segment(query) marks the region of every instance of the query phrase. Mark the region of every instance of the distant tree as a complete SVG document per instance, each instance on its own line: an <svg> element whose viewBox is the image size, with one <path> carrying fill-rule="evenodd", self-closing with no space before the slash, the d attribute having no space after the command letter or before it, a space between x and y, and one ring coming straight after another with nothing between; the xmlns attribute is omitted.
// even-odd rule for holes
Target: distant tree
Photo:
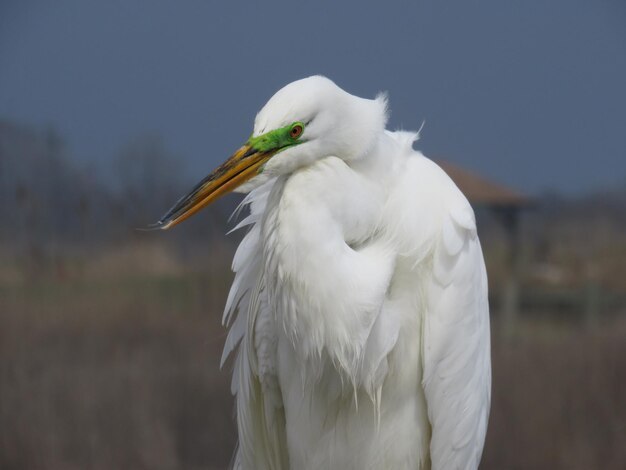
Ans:
<svg viewBox="0 0 626 470"><path fill-rule="evenodd" d="M135 227L140 227L156 221L160 215L172 205L181 194L184 186L182 176L183 172L182 161L167 151L160 137L153 135L147 135L132 140L119 154L114 163L114 175L115 179L112 183L122 203L121 210L125 219Z"/></svg>

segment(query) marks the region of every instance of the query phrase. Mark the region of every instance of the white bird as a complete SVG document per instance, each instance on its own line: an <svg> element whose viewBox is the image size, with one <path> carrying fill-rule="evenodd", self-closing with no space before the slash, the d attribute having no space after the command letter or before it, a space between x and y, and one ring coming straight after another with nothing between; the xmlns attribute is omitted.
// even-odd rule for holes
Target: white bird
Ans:
<svg viewBox="0 0 626 470"><path fill-rule="evenodd" d="M222 359L237 353L231 388L236 397L239 443L233 467L260 470L366 469L477 469L481 457L489 415L491 376L487 278L472 207L444 171L412 147L420 133L386 131L387 103L384 94L370 100L350 95L325 77L315 76L291 83L277 92L256 116L253 134L245 145L183 198L155 226L169 229L231 189L249 192L242 204L250 206L250 213L237 227L249 226L232 262L236 274L225 308L224 321L230 328Z"/></svg>

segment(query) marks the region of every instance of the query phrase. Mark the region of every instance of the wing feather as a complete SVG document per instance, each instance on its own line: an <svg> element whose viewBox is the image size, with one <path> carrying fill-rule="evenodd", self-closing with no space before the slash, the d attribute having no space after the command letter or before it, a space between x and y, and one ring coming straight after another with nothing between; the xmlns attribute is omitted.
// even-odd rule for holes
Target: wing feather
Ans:
<svg viewBox="0 0 626 470"><path fill-rule="evenodd" d="M491 379L489 317L487 297L487 276L471 208L463 198L463 203L451 208L442 224L442 232L433 256L433 276L428 289L429 299L423 334L424 356L424 370L423 383L427 401L428 413L432 428L431 447L432 469L477 469L481 457L489 411Z"/></svg>

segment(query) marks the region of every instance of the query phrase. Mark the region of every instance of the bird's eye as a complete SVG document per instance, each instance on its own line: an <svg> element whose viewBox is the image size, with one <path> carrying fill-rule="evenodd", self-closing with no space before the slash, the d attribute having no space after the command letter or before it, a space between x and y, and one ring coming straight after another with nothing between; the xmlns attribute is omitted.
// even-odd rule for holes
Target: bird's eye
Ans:
<svg viewBox="0 0 626 470"><path fill-rule="evenodd" d="M298 123L293 125L290 131L290 138L295 139L299 138L302 133L303 133L304 127L302 124Z"/></svg>

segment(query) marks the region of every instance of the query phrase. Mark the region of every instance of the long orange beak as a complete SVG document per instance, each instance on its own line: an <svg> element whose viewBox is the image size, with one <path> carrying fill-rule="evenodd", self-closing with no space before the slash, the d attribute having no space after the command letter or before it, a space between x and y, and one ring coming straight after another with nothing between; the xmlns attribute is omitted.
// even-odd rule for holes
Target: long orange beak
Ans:
<svg viewBox="0 0 626 470"><path fill-rule="evenodd" d="M264 163L276 153L276 151L261 152L246 144L236 151L232 156L194 187L192 191L182 198L155 224L150 228L168 229L187 219L221 196L230 192L257 174Z"/></svg>

